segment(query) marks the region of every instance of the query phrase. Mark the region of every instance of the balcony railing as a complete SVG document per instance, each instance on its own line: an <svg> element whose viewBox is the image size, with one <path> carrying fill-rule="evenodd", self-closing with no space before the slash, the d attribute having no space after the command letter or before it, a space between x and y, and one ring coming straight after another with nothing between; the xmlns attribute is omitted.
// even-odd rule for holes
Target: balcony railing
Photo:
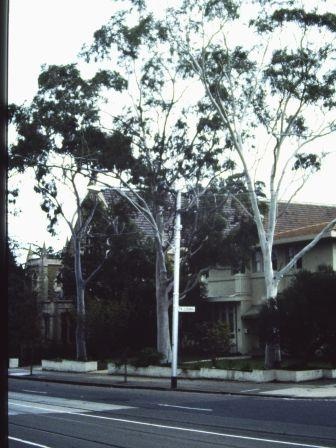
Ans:
<svg viewBox="0 0 336 448"><path fill-rule="evenodd" d="M220 297L223 300L232 300L234 296L236 301L240 296L249 296L251 293L251 280L249 274L235 274L235 275L219 278L217 275L214 280L211 276L207 280L206 284L207 292L207 296L210 298Z"/></svg>

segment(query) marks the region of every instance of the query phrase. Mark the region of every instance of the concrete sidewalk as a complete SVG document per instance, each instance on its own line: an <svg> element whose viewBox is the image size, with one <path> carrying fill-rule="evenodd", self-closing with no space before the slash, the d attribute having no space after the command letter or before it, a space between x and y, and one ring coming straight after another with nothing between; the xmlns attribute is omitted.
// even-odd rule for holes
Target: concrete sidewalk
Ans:
<svg viewBox="0 0 336 448"><path fill-rule="evenodd" d="M209 393L274 397L293 398L316 399L336 399L336 380L317 380L313 382L297 383L257 383L232 381L210 380L207 379L201 380L178 379L177 390L186 392ZM9 378L24 379L34 381L42 381L95 386L100 387L131 388L138 389L171 390L170 379L166 378L156 378L128 376L126 383L123 376L108 375L107 370L89 373L66 373L46 371L42 371L41 366L36 366L33 370L32 376L28 368L15 368L7 370Z"/></svg>

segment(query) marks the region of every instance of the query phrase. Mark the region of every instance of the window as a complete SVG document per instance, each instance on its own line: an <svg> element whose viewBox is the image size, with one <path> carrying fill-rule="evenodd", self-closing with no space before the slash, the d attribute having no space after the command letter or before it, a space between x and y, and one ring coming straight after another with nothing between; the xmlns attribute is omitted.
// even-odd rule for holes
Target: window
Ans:
<svg viewBox="0 0 336 448"><path fill-rule="evenodd" d="M230 305L227 307L226 316L226 322L228 323L231 334L231 338L235 336L235 326L236 328L235 321L235 305Z"/></svg>
<svg viewBox="0 0 336 448"><path fill-rule="evenodd" d="M286 263L289 263L294 257L295 256L299 249L294 248L293 246L289 246L287 249L286 254ZM299 258L296 263L294 267L294 269L302 269L302 258Z"/></svg>
<svg viewBox="0 0 336 448"><path fill-rule="evenodd" d="M236 335L236 305L231 303L220 303L214 310L213 319L216 320L220 320L225 322L228 324L230 332L230 337L235 339Z"/></svg>
<svg viewBox="0 0 336 448"><path fill-rule="evenodd" d="M296 263L296 268L298 269L302 269L302 258L299 258Z"/></svg>
<svg viewBox="0 0 336 448"><path fill-rule="evenodd" d="M34 271L31 276L32 287L34 291L35 289L36 291L38 284L38 277L36 272Z"/></svg>
<svg viewBox="0 0 336 448"><path fill-rule="evenodd" d="M277 251L274 249L273 248L272 255L272 264L273 270L277 271L278 269L278 262Z"/></svg>
<svg viewBox="0 0 336 448"><path fill-rule="evenodd" d="M45 314L43 315L44 325L44 337L45 339L49 339L50 337L50 316L49 314Z"/></svg>
<svg viewBox="0 0 336 448"><path fill-rule="evenodd" d="M263 262L262 255L260 250L258 250L254 252L252 258L252 272L256 273L261 272L263 272Z"/></svg>
<svg viewBox="0 0 336 448"><path fill-rule="evenodd" d="M61 314L61 340L63 344L66 344L72 341L72 324L70 314L67 312L65 312Z"/></svg>
<svg viewBox="0 0 336 448"><path fill-rule="evenodd" d="M231 275L240 274L245 274L246 270L246 266L243 260L239 265L231 266Z"/></svg>
<svg viewBox="0 0 336 448"><path fill-rule="evenodd" d="M54 297L59 300L62 300L63 298L63 291L62 287L59 283L57 278L55 278L53 286L54 293Z"/></svg>
<svg viewBox="0 0 336 448"><path fill-rule="evenodd" d="M238 268L235 266L231 266L231 275L234 275L240 273Z"/></svg>

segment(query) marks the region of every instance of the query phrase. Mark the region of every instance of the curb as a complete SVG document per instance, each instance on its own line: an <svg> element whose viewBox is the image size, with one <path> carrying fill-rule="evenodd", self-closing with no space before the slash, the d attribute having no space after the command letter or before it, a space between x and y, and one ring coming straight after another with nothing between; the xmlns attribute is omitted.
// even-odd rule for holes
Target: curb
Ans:
<svg viewBox="0 0 336 448"><path fill-rule="evenodd" d="M170 391L171 389L158 386L146 386L126 384L118 384L116 383L108 384L94 382L80 381L44 378L36 376L32 377L31 375L23 376L8 375L8 378L23 380L38 381L52 383L88 386L96 387L117 388L143 389L147 389L165 391Z"/></svg>
<svg viewBox="0 0 336 448"><path fill-rule="evenodd" d="M8 374L8 378L33 381L38 381L50 383L77 385L97 387L101 387L122 389L155 390L160 391L175 392L196 393L217 394L235 396L261 398L291 399L296 400L336 400L336 397L307 397L288 395L280 395L269 393L262 393L264 394L220 391L211 391L203 389L189 389L177 388L173 390L169 388L148 385L148 386L125 384L119 384L115 383L111 384L106 384L94 382L54 379L42 378L37 376L33 377L31 375L23 376L17 376Z"/></svg>

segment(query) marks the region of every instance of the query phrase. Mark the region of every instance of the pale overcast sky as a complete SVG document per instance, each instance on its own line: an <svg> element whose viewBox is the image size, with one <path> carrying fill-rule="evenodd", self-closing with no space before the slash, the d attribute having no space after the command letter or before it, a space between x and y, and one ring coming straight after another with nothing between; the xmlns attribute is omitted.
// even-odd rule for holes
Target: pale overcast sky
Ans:
<svg viewBox="0 0 336 448"><path fill-rule="evenodd" d="M19 104L31 100L37 88L37 80L42 64L62 64L74 62L83 44L91 40L93 32L108 20L113 11L115 0L10 0L9 75L9 101ZM17 208L21 210L16 217L9 216L9 235L26 247L31 243L42 245L44 241L57 249L61 249L65 240L64 233L58 237L52 239L46 230L47 222L45 217L39 206L39 197L32 192L33 181L26 178L20 185L20 197ZM334 153L323 166L322 170L309 181L304 190L297 196L296 201L331 204L336 205L336 154ZM327 141L326 149L336 151L336 135ZM165 0L156 0L156 7L160 2ZM20 257L20 262L25 261Z"/></svg>
<svg viewBox="0 0 336 448"><path fill-rule="evenodd" d="M94 31L107 21L113 11L114 0L10 0L9 57L9 102L20 104L31 100L37 89L37 80L42 64L64 64L74 62L83 44L91 40ZM33 179L26 178L14 181L20 186L20 196L17 203L17 216L9 216L9 235L26 248L32 243L42 246L44 242L58 250L62 248L68 234L66 225L60 225L60 235L52 238L46 229L47 221L45 214L40 209L39 198L33 191ZM20 262L25 261L21 251Z"/></svg>

